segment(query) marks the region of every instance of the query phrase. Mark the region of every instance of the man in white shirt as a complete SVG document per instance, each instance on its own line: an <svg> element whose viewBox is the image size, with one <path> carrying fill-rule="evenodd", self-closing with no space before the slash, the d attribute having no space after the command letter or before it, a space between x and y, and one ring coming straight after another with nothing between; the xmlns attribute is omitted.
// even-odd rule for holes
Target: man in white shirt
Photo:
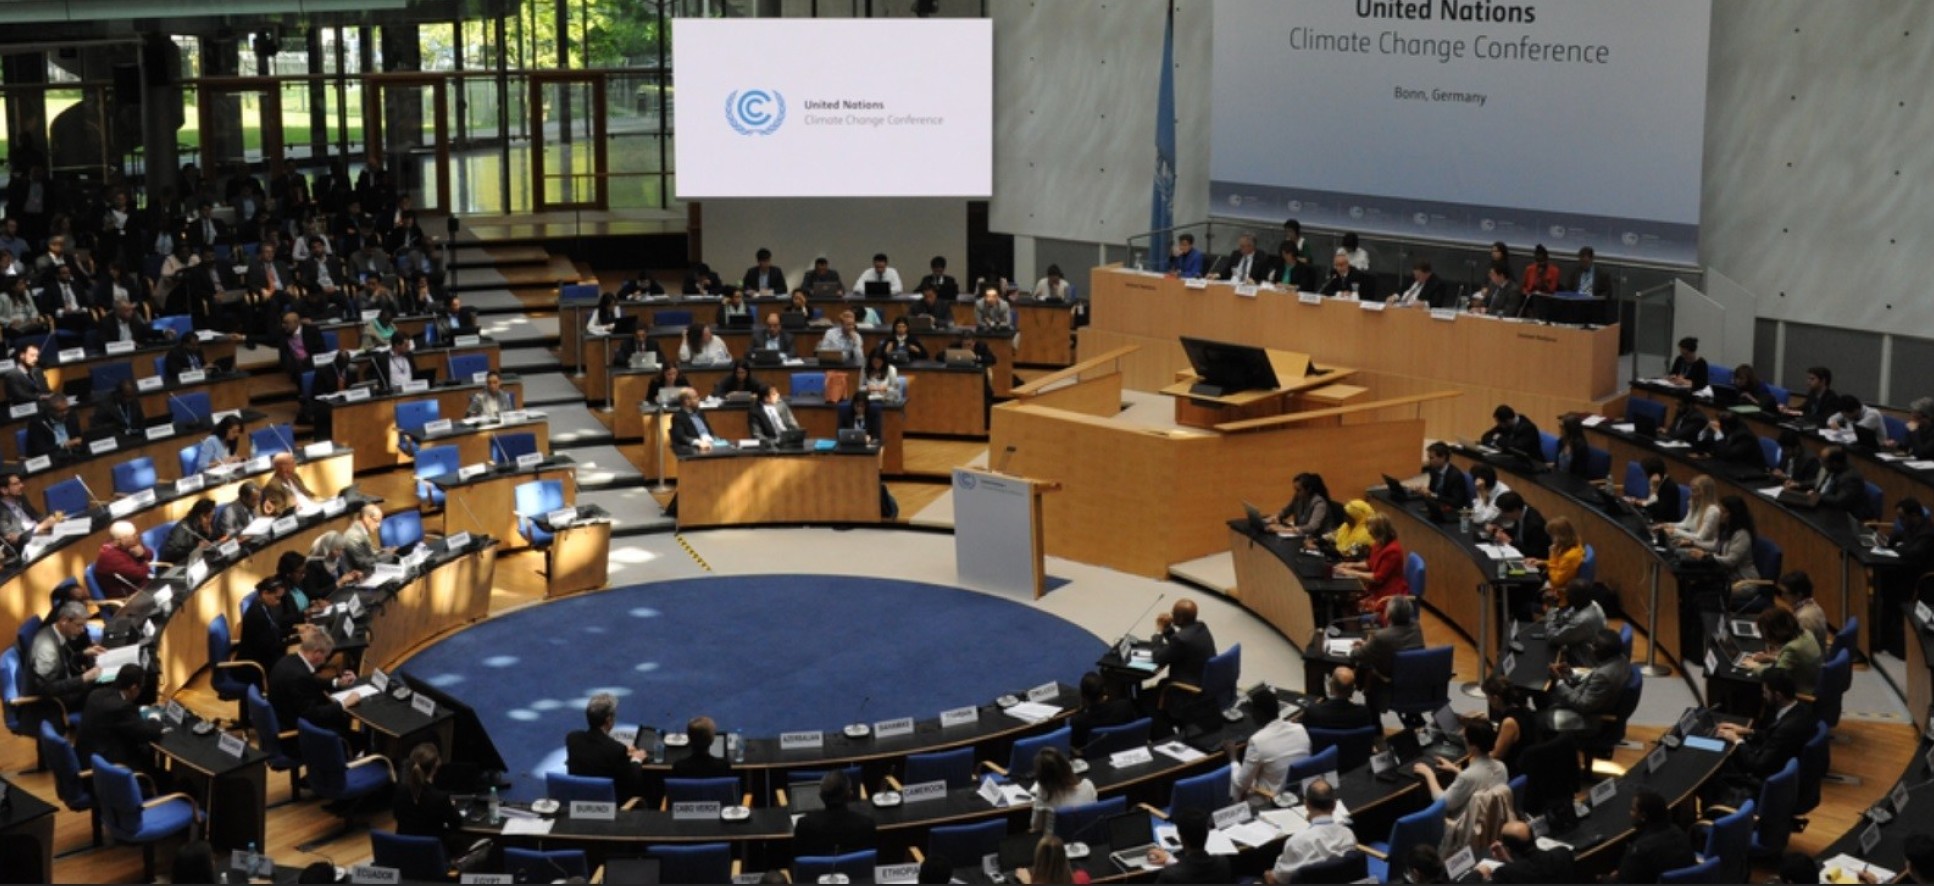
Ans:
<svg viewBox="0 0 1934 886"><path fill-rule="evenodd" d="M867 283L884 282L888 284L890 295L897 296L903 293L902 281L896 269L889 267L887 254L880 253L873 256L873 268L859 275L853 293L857 295L864 295Z"/></svg>
<svg viewBox="0 0 1934 886"><path fill-rule="evenodd" d="M1856 395L1846 394L1840 396L1836 412L1827 419L1828 428L1851 431L1855 427L1865 427L1873 433L1876 439L1884 439L1886 436L1882 414L1872 407L1864 405Z"/></svg>
<svg viewBox="0 0 1934 886"><path fill-rule="evenodd" d="M1293 881L1296 873L1303 868L1340 858L1355 850L1357 843L1354 833L1348 825L1338 821L1334 814L1337 803L1333 787L1325 780L1312 781L1304 793L1303 800L1309 827L1289 837L1285 842L1281 853L1272 869L1265 872L1263 881L1268 884L1285 884Z"/></svg>
<svg viewBox="0 0 1934 886"><path fill-rule="evenodd" d="M1413 769L1426 783L1432 800L1444 799L1446 817L1454 818L1463 813L1466 806L1475 795L1490 788L1507 784L1509 777L1504 765L1489 756L1496 739L1495 727L1486 721L1478 720L1466 724L1465 737L1471 756L1462 771L1453 763L1440 758L1435 759L1435 766L1422 760L1414 764ZM1447 776L1450 780L1446 787L1442 782Z"/></svg>
<svg viewBox="0 0 1934 886"><path fill-rule="evenodd" d="M384 363L385 375L390 385L390 390L399 390L407 383L414 379L414 365L411 356L413 349L412 339L406 335L399 335L393 341L391 351Z"/></svg>
<svg viewBox="0 0 1934 886"><path fill-rule="evenodd" d="M1291 764L1310 755L1312 742L1301 723L1280 719L1280 704L1271 688L1263 686L1249 692L1248 699L1251 716L1264 725L1252 735L1238 760L1234 744L1228 748L1232 764L1231 801L1241 801L1252 793L1263 791L1274 792L1281 786Z"/></svg>
<svg viewBox="0 0 1934 886"><path fill-rule="evenodd" d="M857 317L851 310L840 313L840 326L825 333L818 346L818 350L838 350L844 353L846 361L850 363L862 363L864 359L864 343L857 329Z"/></svg>

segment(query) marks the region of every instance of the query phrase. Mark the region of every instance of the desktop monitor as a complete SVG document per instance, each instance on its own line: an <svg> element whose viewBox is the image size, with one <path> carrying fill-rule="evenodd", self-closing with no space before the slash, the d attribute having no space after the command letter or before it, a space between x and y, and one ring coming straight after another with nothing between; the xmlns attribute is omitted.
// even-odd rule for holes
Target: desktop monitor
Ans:
<svg viewBox="0 0 1934 886"><path fill-rule="evenodd" d="M1201 379L1193 392L1211 396L1222 396L1246 390L1272 390L1278 387L1278 378L1265 350L1257 347L1185 337L1181 341L1195 374Z"/></svg>

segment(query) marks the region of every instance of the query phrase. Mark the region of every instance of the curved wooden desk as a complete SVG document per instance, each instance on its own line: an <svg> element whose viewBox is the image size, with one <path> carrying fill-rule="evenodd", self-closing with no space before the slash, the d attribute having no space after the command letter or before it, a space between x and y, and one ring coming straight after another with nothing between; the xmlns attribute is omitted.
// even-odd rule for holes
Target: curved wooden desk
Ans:
<svg viewBox="0 0 1934 886"><path fill-rule="evenodd" d="M436 400L441 418L459 419L463 417L474 394L484 389L484 385L465 382L457 385L434 386L424 392L379 394L360 401L316 400L318 406L329 411L334 438L339 444L351 447L356 453L355 469L357 473L409 464L413 459L399 448L395 410L396 403L428 399ZM502 379L504 389L512 392L515 402L522 404L521 381L514 376Z"/></svg>
<svg viewBox="0 0 1934 886"><path fill-rule="evenodd" d="M784 523L829 524L860 524L880 522L880 451L877 444L863 451L754 451L728 450L702 454L679 454L679 528L684 529L703 527Z"/></svg>
<svg viewBox="0 0 1934 886"><path fill-rule="evenodd" d="M648 383L648 376L619 376L620 389L636 386L640 403L639 411L618 410L613 433L621 440L643 439L642 458L636 463L645 477L671 479L678 477L678 460L670 457L668 412L642 403L642 394ZM904 437L906 422L906 404L881 407L881 426L878 430L881 453L881 472L887 476L904 473ZM818 399L788 400L795 418L811 438L835 438L838 430L838 404ZM707 422L718 434L735 441L750 438L749 417L751 404L723 404L702 410Z"/></svg>

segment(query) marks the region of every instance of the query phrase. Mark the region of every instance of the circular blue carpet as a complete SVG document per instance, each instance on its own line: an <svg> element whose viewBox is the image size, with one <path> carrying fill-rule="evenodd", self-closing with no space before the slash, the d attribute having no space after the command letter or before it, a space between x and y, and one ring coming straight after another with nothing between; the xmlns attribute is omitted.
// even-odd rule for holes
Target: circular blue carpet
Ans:
<svg viewBox="0 0 1934 886"><path fill-rule="evenodd" d="M933 717L943 709L978 703L1049 681L1074 682L1106 648L1087 630L1029 606L973 591L906 581L821 575L767 575L687 579L634 586L547 603L481 623L422 650L400 669L412 679L428 681L475 708L510 768L513 800L542 796L542 772L562 768L564 735L582 727L585 701L600 690L619 696L619 723L678 727L698 713L712 716L723 729L763 737L791 730L834 730L856 720Z"/></svg>

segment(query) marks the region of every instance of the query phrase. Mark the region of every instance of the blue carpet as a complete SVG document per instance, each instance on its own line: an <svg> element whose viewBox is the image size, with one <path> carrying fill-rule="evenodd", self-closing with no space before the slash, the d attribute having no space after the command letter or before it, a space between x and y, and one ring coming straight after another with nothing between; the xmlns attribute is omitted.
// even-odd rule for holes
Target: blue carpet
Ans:
<svg viewBox="0 0 1934 886"><path fill-rule="evenodd" d="M709 714L725 729L765 737L789 730L835 730L852 721L935 716L944 709L980 702L1051 680L1075 681L1105 649L1102 642L1082 628L1028 606L984 594L915 582L834 576L779 575L690 579L635 586L540 605L477 625L425 649L405 664L404 672L444 689L474 707L512 770L512 800L542 796L542 772L562 767L564 733L583 726L582 710L591 693L608 690L620 699L619 722L677 726L696 713Z"/></svg>

